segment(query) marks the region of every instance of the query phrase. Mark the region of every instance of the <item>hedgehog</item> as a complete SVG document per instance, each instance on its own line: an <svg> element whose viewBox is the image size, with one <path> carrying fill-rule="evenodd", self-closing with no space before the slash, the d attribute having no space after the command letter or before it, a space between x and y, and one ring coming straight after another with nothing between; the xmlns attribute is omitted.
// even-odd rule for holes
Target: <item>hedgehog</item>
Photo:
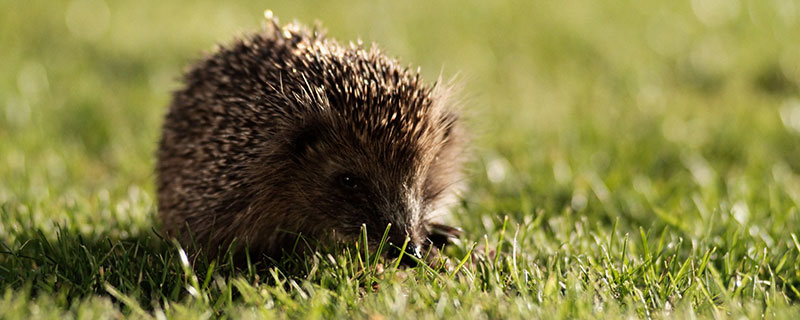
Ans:
<svg viewBox="0 0 800 320"><path fill-rule="evenodd" d="M462 172L466 135L457 103L452 100L452 86L439 80L430 85L423 82L419 69L414 70L385 55L374 43L367 49L360 40L345 46L327 37L319 25L311 29L296 22L281 26L275 18L268 18L268 23L259 31L238 37L194 64L183 76L183 87L174 93L165 119L157 155L157 201L163 233L186 246L193 244L212 255L236 243L271 258L297 249L300 237L322 243L356 241L365 231L371 250L386 236L395 256L405 254L419 257L427 249L439 248L460 233L460 229L444 224L463 187ZM405 252L397 250L405 244Z"/></svg>

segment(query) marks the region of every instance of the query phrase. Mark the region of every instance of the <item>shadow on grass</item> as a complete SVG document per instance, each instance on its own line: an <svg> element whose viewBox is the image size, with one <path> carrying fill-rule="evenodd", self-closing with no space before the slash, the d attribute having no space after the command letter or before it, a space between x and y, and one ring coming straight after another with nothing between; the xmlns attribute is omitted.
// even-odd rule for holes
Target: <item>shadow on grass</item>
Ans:
<svg viewBox="0 0 800 320"><path fill-rule="evenodd" d="M130 238L122 239L102 235L86 236L68 228L59 227L54 238L38 230L18 237L11 243L0 242L0 292L10 289L29 293L32 298L43 294L61 297L56 301L68 309L72 301L95 295L110 296L115 303L130 304L130 298L139 307L150 310L165 302L198 298L218 309L241 296L242 290L251 291L254 286L264 285L282 287L289 292L296 281L309 280L323 287L334 288L345 286L356 288L370 288L383 273L384 267L397 269L401 259L387 260L379 254L370 253L358 244L320 247L318 242L312 250L301 253L286 253L278 260L248 254L248 250L235 250L235 244L219 252L225 252L211 258L191 247L186 250L152 230ZM420 267L430 274L440 273L421 262ZM241 284L252 287L242 289Z"/></svg>
<svg viewBox="0 0 800 320"><path fill-rule="evenodd" d="M0 242L0 292L10 289L30 291L32 297L41 294L57 294L64 297L67 308L70 301L97 294L109 295L109 287L134 299L144 306L159 301L179 301L187 295L187 285L193 285L192 279L200 279L203 290L210 290L209 283L212 275L244 278L248 283L269 282L272 278L264 275L273 267L283 274L302 274L303 259L295 259L289 256L279 261L271 260L265 257L256 257L234 254L230 249L211 260L201 253L186 256L185 251L154 231L145 232L134 237L123 239L108 237L103 235L85 236L67 228L59 227L54 238L37 231L17 237L13 243ZM189 252L199 252L190 248ZM228 291L229 296L236 293Z"/></svg>

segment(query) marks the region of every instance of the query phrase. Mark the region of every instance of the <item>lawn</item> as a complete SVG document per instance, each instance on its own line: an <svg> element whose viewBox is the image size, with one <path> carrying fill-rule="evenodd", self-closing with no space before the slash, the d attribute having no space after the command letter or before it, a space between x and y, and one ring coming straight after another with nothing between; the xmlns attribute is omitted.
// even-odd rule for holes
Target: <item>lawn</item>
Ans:
<svg viewBox="0 0 800 320"><path fill-rule="evenodd" d="M552 318L798 318L800 311L800 4L792 0L580 1L285 1L210 1L0 0L0 318L237 318ZM461 242L446 249L451 268L401 267L351 246L270 265L256 256L247 267L235 268L228 259L186 259L182 249L157 235L154 186L154 156L161 121L182 69L234 35L262 28L264 9L270 9L283 21L322 22L331 38L379 43L387 52L420 69L426 79L458 77L473 136L468 188L451 222L465 229Z"/></svg>

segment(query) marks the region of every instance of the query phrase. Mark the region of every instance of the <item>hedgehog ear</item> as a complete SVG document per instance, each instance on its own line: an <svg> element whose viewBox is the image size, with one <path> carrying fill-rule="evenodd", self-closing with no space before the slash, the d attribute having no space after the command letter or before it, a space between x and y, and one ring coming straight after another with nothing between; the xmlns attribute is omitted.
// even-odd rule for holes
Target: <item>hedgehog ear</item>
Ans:
<svg viewBox="0 0 800 320"><path fill-rule="evenodd" d="M320 137L319 132L312 127L306 127L295 134L292 139L290 143L290 149L293 155L296 159L300 159L307 155L311 150L315 149L320 139L318 138Z"/></svg>

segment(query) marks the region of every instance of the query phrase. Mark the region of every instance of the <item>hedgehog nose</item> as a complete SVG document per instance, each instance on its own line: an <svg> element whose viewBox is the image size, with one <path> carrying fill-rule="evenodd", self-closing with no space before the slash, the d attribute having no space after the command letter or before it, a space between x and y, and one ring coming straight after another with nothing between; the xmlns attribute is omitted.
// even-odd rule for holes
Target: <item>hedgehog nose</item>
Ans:
<svg viewBox="0 0 800 320"><path fill-rule="evenodd" d="M418 259L422 259L422 255L420 247L416 245L410 244L406 246L405 255L409 255L414 257Z"/></svg>
<svg viewBox="0 0 800 320"><path fill-rule="evenodd" d="M411 243L408 243L404 251L401 252L401 247L392 246L389 252L389 255L394 258L400 257L402 252L400 263L407 266L412 266L412 267L417 265L417 260L422 259L422 253L420 247Z"/></svg>

